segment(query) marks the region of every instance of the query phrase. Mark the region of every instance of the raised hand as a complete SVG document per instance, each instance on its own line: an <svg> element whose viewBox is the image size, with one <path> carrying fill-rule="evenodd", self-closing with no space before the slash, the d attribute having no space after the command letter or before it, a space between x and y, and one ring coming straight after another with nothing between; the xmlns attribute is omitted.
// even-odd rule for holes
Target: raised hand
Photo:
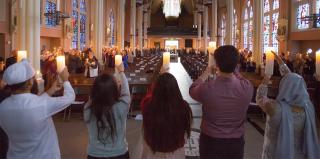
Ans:
<svg viewBox="0 0 320 159"><path fill-rule="evenodd" d="M62 82L68 81L69 79L69 73L67 67L65 67L63 71L59 74L60 79L61 77Z"/></svg>
<svg viewBox="0 0 320 159"><path fill-rule="evenodd" d="M124 67L123 63L119 64L121 65L115 66L116 70L120 73L120 72L124 72Z"/></svg>
<svg viewBox="0 0 320 159"><path fill-rule="evenodd" d="M52 85L46 92L49 96L51 96L56 92L62 89L62 85L58 83L60 82L56 81L58 80L54 81Z"/></svg>
<svg viewBox="0 0 320 159"><path fill-rule="evenodd" d="M265 78L262 80L262 84L264 84L268 85L270 82L271 76L267 75L263 77Z"/></svg>
<svg viewBox="0 0 320 159"><path fill-rule="evenodd" d="M279 65L284 64L283 60L273 51L272 50L273 56L274 54L275 59L278 63Z"/></svg>

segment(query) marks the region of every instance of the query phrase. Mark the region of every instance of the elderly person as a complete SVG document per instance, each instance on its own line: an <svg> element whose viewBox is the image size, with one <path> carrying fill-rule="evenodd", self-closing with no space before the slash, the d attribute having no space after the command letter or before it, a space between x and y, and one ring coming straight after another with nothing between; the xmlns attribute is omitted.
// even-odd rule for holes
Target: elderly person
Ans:
<svg viewBox="0 0 320 159"><path fill-rule="evenodd" d="M280 72L283 76L279 86L279 94L275 100L270 99L267 97L268 89L269 77L265 77L264 81L259 87L257 91L256 101L262 109L266 112L267 116L265 135L262 158L265 159L320 159L320 149L315 120L315 114L314 107L309 97L304 79L299 75L291 72L282 60L282 59L275 54L276 59L280 66Z"/></svg>

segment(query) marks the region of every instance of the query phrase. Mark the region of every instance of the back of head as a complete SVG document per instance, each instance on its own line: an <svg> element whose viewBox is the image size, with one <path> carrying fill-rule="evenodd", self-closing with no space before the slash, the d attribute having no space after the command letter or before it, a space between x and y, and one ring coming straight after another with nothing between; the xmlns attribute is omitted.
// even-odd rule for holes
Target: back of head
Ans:
<svg viewBox="0 0 320 159"><path fill-rule="evenodd" d="M277 97L277 100L280 102L285 102L290 105L301 106L301 107L306 105L305 104L309 99L310 101L305 81L304 80L301 76L295 73L290 73L285 76L284 76L280 82L279 89L279 93Z"/></svg>
<svg viewBox="0 0 320 159"><path fill-rule="evenodd" d="M230 45L226 45L220 47L215 51L214 56L217 66L221 72L226 73L230 73L234 72L235 68L236 68L239 61L239 53L237 49L234 46Z"/></svg>
<svg viewBox="0 0 320 159"><path fill-rule="evenodd" d="M176 80L174 76L168 73L163 73L165 74L160 75L154 84L152 95L150 102L146 105L143 112L143 116L144 138L147 143L154 152L172 152L184 145L184 140L185 134L190 135L190 128L192 120L192 113L188 103L183 100L183 99Z"/></svg>
<svg viewBox="0 0 320 159"><path fill-rule="evenodd" d="M27 91L32 87L33 81L33 77L35 76L35 72L34 70L28 61L24 59L20 62L13 64L5 70L4 74L3 75L3 80L8 86L13 91Z"/></svg>
<svg viewBox="0 0 320 159"><path fill-rule="evenodd" d="M95 118L98 129L98 139L103 143L107 141L109 136L111 136L113 140L116 134L116 127L114 115L112 110L112 106L118 101L119 97L119 93L117 84L113 76L108 74L102 74L96 78L92 87L91 94L90 98L91 102L90 108L91 112L91 117L89 120L93 119L92 114Z"/></svg>

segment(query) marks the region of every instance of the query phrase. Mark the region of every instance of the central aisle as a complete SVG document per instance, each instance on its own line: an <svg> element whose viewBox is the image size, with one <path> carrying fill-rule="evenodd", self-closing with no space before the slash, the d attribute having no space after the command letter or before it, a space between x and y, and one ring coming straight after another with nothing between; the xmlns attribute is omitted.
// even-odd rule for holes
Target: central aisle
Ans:
<svg viewBox="0 0 320 159"><path fill-rule="evenodd" d="M176 77L174 78L176 78L181 92L184 99L191 105L199 104L199 103L191 98L189 94L189 88L193 82L192 80L180 62L180 57L178 61L179 62L171 63L170 64L170 68L169 73L170 73Z"/></svg>
<svg viewBox="0 0 320 159"><path fill-rule="evenodd" d="M86 147L88 142L88 138L87 129L84 122L81 114L73 114L71 120L68 122L61 121L61 117L57 116L55 118L55 125L57 130L61 151L62 159L71 159L86 158ZM199 137L200 127L202 112L201 108L201 104L191 98L189 94L189 88L193 81L192 80L180 62L181 61L175 62L170 63L170 73L174 75L177 80L179 87L184 99L189 103L193 113L194 118L192 128L191 139L187 141L185 146L185 150L187 157L186 159L199 159L198 155L199 155L198 143ZM127 124L127 129L126 133L127 141L129 146L130 158L135 159L139 159L142 151L142 122L132 119L128 119ZM250 124L246 122L245 129L246 127L245 142L245 159L256 159L261 157L262 146L263 140L263 136Z"/></svg>

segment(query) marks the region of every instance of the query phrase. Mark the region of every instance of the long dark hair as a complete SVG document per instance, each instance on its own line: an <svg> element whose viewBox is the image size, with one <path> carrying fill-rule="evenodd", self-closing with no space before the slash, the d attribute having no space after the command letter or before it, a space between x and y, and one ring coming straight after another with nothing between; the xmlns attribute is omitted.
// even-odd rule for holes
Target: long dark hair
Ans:
<svg viewBox="0 0 320 159"><path fill-rule="evenodd" d="M89 120L91 120L93 115L94 116L96 120L96 124L98 131L98 140L104 144L108 142L110 136L113 142L116 135L116 126L114 114L112 110L112 106L119 100L119 92L118 87L116 81L112 75L106 74L102 74L96 78L92 87L91 94L90 99L91 97L91 104L89 108L91 111L91 115Z"/></svg>
<svg viewBox="0 0 320 159"><path fill-rule="evenodd" d="M190 108L188 103L184 100L179 89L177 82L174 76L168 73L164 73L158 77L156 81L153 86L152 95L150 99L146 99L145 104L143 111L143 120L144 138L147 144L149 145L153 152L173 152L179 148L184 146L185 139L185 135L190 136L191 127L192 121L192 112Z"/></svg>

